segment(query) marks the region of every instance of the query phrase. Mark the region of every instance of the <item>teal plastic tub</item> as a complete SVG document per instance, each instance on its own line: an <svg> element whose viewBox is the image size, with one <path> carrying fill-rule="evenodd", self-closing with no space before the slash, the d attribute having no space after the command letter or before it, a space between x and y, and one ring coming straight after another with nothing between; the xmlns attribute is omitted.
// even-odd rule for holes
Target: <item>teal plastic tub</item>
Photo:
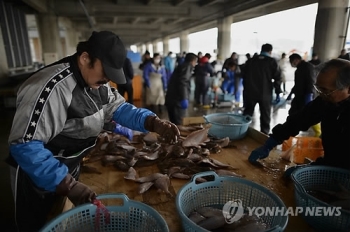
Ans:
<svg viewBox="0 0 350 232"><path fill-rule="evenodd" d="M199 226L189 219L188 216L192 211L202 207L213 207L223 209L223 207L227 202L239 199L246 211L247 207L277 207L285 212L287 210L285 205L281 199L273 192L263 186L251 181L242 178L232 177L221 177L212 171L199 173L193 176L191 181L180 189L176 197L176 208L181 219L182 227L185 232L208 232L207 230ZM268 227L266 231L282 231L286 228L288 221L288 215L282 214L284 215L264 215L260 217L262 220ZM214 180L197 184L196 179L200 177L207 177L207 176L212 178Z"/></svg>
<svg viewBox="0 0 350 232"><path fill-rule="evenodd" d="M109 222L107 221L103 213L100 213L99 224L99 231L108 232L127 231L140 232L138 231L151 232L168 232L169 230L165 220L155 209L143 203L129 199L125 194L104 194L97 197L98 200L106 199L121 199L124 203L119 206L106 206L110 214ZM40 232L79 232L77 231L86 232L96 232L95 220L97 206L89 203L74 208L60 215L51 221L40 230Z"/></svg>
<svg viewBox="0 0 350 232"><path fill-rule="evenodd" d="M229 113L216 113L203 116L206 122L212 125L209 130L208 134L217 138L223 138L228 137L232 140L242 139L246 136L249 126L252 120L250 116L245 116L237 114Z"/></svg>
<svg viewBox="0 0 350 232"><path fill-rule="evenodd" d="M315 216L310 213L312 210L317 208L322 209L322 208L331 210L334 206L326 203L307 193L307 191L314 190L321 190L340 191L339 183L350 192L350 171L338 168L326 166L308 166L301 168L295 170L291 175L295 188L294 187L296 206L298 207L302 207L303 211L302 216L307 223L318 231L339 231L350 232L350 211L341 209L340 211L340 215L321 215ZM309 209L308 214L305 209Z"/></svg>

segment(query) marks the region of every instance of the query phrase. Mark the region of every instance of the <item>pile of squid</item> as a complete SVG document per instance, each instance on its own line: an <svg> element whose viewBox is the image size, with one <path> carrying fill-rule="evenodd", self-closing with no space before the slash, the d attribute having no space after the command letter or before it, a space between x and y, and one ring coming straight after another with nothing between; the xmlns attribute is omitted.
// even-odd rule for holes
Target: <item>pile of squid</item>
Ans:
<svg viewBox="0 0 350 232"><path fill-rule="evenodd" d="M92 162L100 161L103 166L113 166L117 169L126 173L124 178L141 184L138 192L141 194L148 190L151 186L155 186L159 190L171 195L168 189L170 185L170 178L186 179L190 179L194 174L205 171L214 171L221 176L228 176L243 177L234 172L235 168L210 157L211 153L219 153L225 147L230 147L234 146L228 137L222 139L218 139L208 136L209 127L200 126L178 126L181 136L176 144L165 143L162 137L157 134L152 132L145 134L141 133L135 136L131 142L123 136L108 132L102 132L99 136L95 146L83 160L82 165L82 171L93 173L101 173L88 164ZM154 173L148 176L140 177L134 168L148 166L155 164L158 166L160 173ZM197 177L196 182L205 182L207 179Z"/></svg>

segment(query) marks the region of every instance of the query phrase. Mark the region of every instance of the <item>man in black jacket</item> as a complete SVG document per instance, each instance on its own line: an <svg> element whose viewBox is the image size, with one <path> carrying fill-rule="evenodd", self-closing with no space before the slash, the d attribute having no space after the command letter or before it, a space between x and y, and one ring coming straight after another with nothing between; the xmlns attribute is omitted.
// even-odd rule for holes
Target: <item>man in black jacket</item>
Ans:
<svg viewBox="0 0 350 232"><path fill-rule="evenodd" d="M170 79L168 86L165 103L168 111L169 119L171 122L177 125L182 125L182 120L185 114L188 107L190 94L190 79L192 75L193 69L197 62L197 56L192 53L187 53L185 57L185 61L181 64L176 67Z"/></svg>
<svg viewBox="0 0 350 232"><path fill-rule="evenodd" d="M123 71L125 76L126 82L125 84L118 84L117 87L118 91L122 97L123 95L124 97L125 91L127 94L127 102L131 104L133 104L133 91L132 80L134 76L134 73L131 61L130 59L126 57L123 67Z"/></svg>
<svg viewBox="0 0 350 232"><path fill-rule="evenodd" d="M314 88L313 86L315 82L315 77L314 68L312 64L303 60L299 54L294 53L289 56L289 60L292 67L296 68L294 80L294 86L291 91L295 96L291 103L291 107L289 111L289 115L295 113L301 109L309 102L313 100L314 94Z"/></svg>
<svg viewBox="0 0 350 232"><path fill-rule="evenodd" d="M315 88L319 95L316 99L307 104L303 109L294 114L289 115L285 123L276 125L273 129L268 139L263 146L253 150L248 160L253 163L259 159L263 159L267 157L272 149L279 144L281 144L291 136L295 136L301 131L306 130L311 126L321 122L322 130L322 143L324 150L324 158L318 158L314 164L319 164L333 166L343 168L350 170L350 122L349 118L350 114L350 62L342 59L334 59L325 63L317 77Z"/></svg>
<svg viewBox="0 0 350 232"><path fill-rule="evenodd" d="M254 57L247 61L245 65L243 76L243 85L244 89L243 93L244 111L244 115L253 116L255 106L258 102L260 110L260 125L262 133L268 134L270 130L272 96L273 87L277 96L281 91L281 76L279 67L275 59L271 57L272 48L272 44L263 44L260 55Z"/></svg>

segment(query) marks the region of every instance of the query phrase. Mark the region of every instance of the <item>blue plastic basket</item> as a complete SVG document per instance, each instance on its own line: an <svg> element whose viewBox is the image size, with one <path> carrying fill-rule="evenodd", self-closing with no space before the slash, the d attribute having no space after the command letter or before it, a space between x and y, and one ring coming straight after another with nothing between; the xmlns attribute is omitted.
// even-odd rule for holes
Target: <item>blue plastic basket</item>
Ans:
<svg viewBox="0 0 350 232"><path fill-rule="evenodd" d="M123 199L123 205L119 206L106 206L110 213L110 219L109 224L105 223L105 218L102 212L100 216L100 226L99 224L100 231L109 232L122 231L133 231L137 232L142 231L146 232L151 231L167 232L169 230L165 220L163 218L158 212L146 204L136 201L131 200L124 194L105 194L97 196L97 199ZM76 232L80 231L89 232L95 232L95 223L96 205L88 203L74 208L60 215L52 220L41 229L41 232L59 232L63 231L68 232Z"/></svg>
<svg viewBox="0 0 350 232"><path fill-rule="evenodd" d="M291 175L295 188L295 199L297 207L303 207L303 214L301 214L307 223L319 231L350 231L350 211L345 210L341 210L341 216L316 216L306 215L306 208L312 211L312 207L334 207L318 199L307 193L310 190L319 190L319 189L335 191L339 191L338 182L340 184L350 191L350 171L343 169L326 166L309 166L297 169L291 174Z"/></svg>
<svg viewBox="0 0 350 232"><path fill-rule="evenodd" d="M203 116L206 122L212 125L209 130L208 134L215 137L220 138L228 137L233 140L244 138L247 133L250 124L252 120L250 116L246 116L230 113L216 113Z"/></svg>
<svg viewBox="0 0 350 232"><path fill-rule="evenodd" d="M189 183L182 187L178 193L176 199L176 207L182 221L182 226L185 232L207 232L207 230L197 225L188 218L188 215L195 210L202 207L214 207L222 209L223 206L229 201L236 199L242 200L242 207L277 207L286 211L286 207L282 200L274 193L268 189L254 182L240 178L232 177L220 177L215 172L209 171L194 175ZM288 215L272 216L268 215L260 217L269 228L267 231L283 231L287 225L288 219ZM196 184L196 179L204 176L213 176L215 180L202 183Z"/></svg>

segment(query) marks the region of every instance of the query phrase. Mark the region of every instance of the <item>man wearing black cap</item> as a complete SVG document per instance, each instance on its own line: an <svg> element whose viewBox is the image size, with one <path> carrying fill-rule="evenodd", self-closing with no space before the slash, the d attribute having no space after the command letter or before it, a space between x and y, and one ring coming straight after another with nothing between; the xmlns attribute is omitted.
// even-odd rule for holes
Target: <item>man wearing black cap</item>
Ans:
<svg viewBox="0 0 350 232"><path fill-rule="evenodd" d="M120 125L143 132L152 131L158 133L168 142L176 142L179 132L175 125L167 121L162 121L151 111L137 107L125 102L124 98L115 91L113 92L108 84L109 80L119 84L126 83L122 68L126 55L125 47L119 37L113 33L108 31L93 32L89 40L78 44L76 53L44 68L33 74L19 89L17 99L17 109L9 138L10 154L7 161L11 166L11 184L15 201L16 222L19 231L37 231L45 224L47 216L54 204L68 197L75 206L91 201L96 197L96 193L87 186L78 181L80 170L80 162L95 144L98 134L102 131L104 123L112 120Z"/></svg>

